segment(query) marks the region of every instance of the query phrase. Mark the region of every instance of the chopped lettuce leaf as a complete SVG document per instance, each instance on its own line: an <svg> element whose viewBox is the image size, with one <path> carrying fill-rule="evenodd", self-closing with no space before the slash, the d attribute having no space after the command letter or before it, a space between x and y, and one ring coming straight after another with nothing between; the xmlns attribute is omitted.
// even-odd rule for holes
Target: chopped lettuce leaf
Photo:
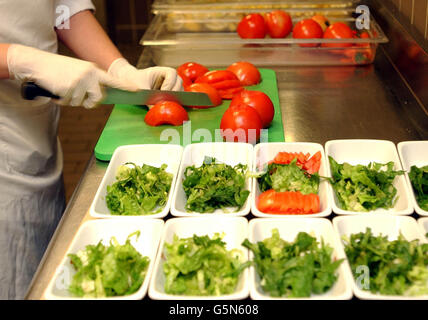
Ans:
<svg viewBox="0 0 428 320"><path fill-rule="evenodd" d="M428 211L428 166L418 167L413 165L410 169L409 176L415 195L417 202L421 209Z"/></svg>

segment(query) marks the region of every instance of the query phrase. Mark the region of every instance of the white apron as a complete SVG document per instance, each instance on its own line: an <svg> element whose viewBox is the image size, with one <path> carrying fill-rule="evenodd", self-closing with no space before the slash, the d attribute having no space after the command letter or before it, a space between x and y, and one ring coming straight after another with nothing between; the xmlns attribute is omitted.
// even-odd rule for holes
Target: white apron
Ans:
<svg viewBox="0 0 428 320"><path fill-rule="evenodd" d="M0 80L0 299L23 299L29 285L65 207L65 201L62 174L63 164L62 152L57 135L60 108L47 99L28 102L20 97L20 83L12 80ZM51 52L57 52L57 38L54 28L60 21L65 10L58 5L66 5L71 16L79 11L93 8L91 1L87 0L0 0L0 43L18 43Z"/></svg>

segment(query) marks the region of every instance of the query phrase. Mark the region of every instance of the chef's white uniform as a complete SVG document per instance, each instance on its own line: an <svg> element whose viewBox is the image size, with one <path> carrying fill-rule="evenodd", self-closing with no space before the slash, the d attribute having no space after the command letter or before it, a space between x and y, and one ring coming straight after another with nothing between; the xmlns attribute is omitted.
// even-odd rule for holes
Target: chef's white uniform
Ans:
<svg viewBox="0 0 428 320"><path fill-rule="evenodd" d="M62 178L63 161L61 149L57 134L60 109L48 99L28 102L20 97L20 82L11 80L0 80L0 299L23 299L28 287L64 209L65 202ZM54 28L63 21L66 13L74 14L83 10L95 8L90 0L0 0L0 42L21 44L52 52L57 52L57 37Z"/></svg>

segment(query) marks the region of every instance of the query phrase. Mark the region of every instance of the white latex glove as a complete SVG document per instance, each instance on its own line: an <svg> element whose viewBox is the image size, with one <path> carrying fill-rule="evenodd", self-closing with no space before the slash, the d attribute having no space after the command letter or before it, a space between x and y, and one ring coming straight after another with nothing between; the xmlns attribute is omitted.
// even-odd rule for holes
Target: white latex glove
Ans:
<svg viewBox="0 0 428 320"><path fill-rule="evenodd" d="M99 68L94 64L90 62L47 52L27 46L13 44L9 47L7 57L8 68L12 79L23 81L33 81L41 87L60 97L56 102L63 105L76 106L83 106L86 108L93 108L103 99L102 86L114 87L125 90L134 91L139 90L136 86L125 82L113 77Z"/></svg>
<svg viewBox="0 0 428 320"><path fill-rule="evenodd" d="M167 67L152 67L144 69L138 69L133 66L124 58L118 58L110 66L108 72L111 75L119 79L123 80L131 85L136 85L140 89L154 89L155 82L159 77L163 77L164 80L160 89L162 90L183 91L182 78L178 76L175 69Z"/></svg>

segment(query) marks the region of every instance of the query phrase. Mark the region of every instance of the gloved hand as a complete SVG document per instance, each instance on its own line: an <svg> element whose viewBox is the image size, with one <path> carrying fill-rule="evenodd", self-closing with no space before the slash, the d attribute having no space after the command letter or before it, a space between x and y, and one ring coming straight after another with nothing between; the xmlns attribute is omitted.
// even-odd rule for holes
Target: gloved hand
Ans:
<svg viewBox="0 0 428 320"><path fill-rule="evenodd" d="M181 77L178 76L176 70L168 67L152 67L144 69L138 69L133 66L124 58L118 58L110 66L108 72L109 74L130 84L131 85L136 85L140 89L153 89L156 82L159 77L163 77L164 80L160 89L163 90L168 90L179 91L183 90L182 81Z"/></svg>
<svg viewBox="0 0 428 320"><path fill-rule="evenodd" d="M56 102L63 105L78 106L83 106L86 108L92 108L100 102L103 96L102 91L102 86L108 86L130 91L135 91L139 89L135 84L122 81L112 76L100 69L94 64L90 62L47 52L37 49L21 45L14 44L9 47L7 57L8 68L12 79L23 81L34 81L38 85L58 96L62 98Z"/></svg>

